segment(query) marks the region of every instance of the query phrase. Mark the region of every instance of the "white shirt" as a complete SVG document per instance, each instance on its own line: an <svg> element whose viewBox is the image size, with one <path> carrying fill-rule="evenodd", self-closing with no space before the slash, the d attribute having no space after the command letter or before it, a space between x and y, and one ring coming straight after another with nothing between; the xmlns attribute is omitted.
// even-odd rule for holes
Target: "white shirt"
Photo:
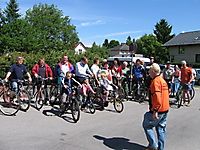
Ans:
<svg viewBox="0 0 200 150"><path fill-rule="evenodd" d="M82 62L77 62L76 65L76 70L75 68L76 72L76 74L75 72L76 76L81 77L87 77L89 72L90 75L92 75L92 73L89 68L87 64L83 64Z"/></svg>
<svg viewBox="0 0 200 150"><path fill-rule="evenodd" d="M91 71L92 71L94 75L95 73L95 77L96 75L97 77L100 70L99 66L97 64L93 64L91 67Z"/></svg>
<svg viewBox="0 0 200 150"><path fill-rule="evenodd" d="M61 68L62 72L66 75L67 72L70 71L68 64L65 64L61 66Z"/></svg>

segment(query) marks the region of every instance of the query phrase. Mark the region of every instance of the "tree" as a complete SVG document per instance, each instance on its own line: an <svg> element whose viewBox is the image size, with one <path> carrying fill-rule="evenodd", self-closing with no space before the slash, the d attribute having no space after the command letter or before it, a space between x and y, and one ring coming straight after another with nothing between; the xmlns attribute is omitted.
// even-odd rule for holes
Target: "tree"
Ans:
<svg viewBox="0 0 200 150"><path fill-rule="evenodd" d="M165 19L161 19L155 26L154 34L155 34L158 41L159 42L162 44L166 43L168 41L174 37L174 34L171 35L172 30L172 26L168 24L168 23Z"/></svg>
<svg viewBox="0 0 200 150"><path fill-rule="evenodd" d="M126 42L127 45L131 45L133 42L130 36L128 36Z"/></svg>
<svg viewBox="0 0 200 150"><path fill-rule="evenodd" d="M112 39L109 43L108 48L112 48L116 46L120 45L119 41L113 40Z"/></svg>
<svg viewBox="0 0 200 150"><path fill-rule="evenodd" d="M64 16L61 10L59 10L56 6L52 5L44 4L40 4L38 5L34 5L32 9L29 9L26 13L25 20L28 22L32 29L29 34L29 38L27 39L31 42L29 42L29 46L38 51L52 51L50 50L56 51L60 51L73 49L76 44L79 40L76 30L76 27L70 23L70 20L68 16ZM33 41L34 45L31 45Z"/></svg>
<svg viewBox="0 0 200 150"><path fill-rule="evenodd" d="M151 34L147 35L146 33L145 35L141 37L141 38L136 41L138 48L137 53L142 54L146 57L150 57L153 56L157 62L166 62L168 60L169 56L168 50L166 48L162 47L162 44L158 42L155 36Z"/></svg>
<svg viewBox="0 0 200 150"><path fill-rule="evenodd" d="M5 19L6 23L10 23L18 19L21 15L19 14L19 10L18 5L16 0L10 0L8 4L7 2L7 6L4 11L5 17Z"/></svg>
<svg viewBox="0 0 200 150"><path fill-rule="evenodd" d="M103 45L101 45L105 47L108 48L109 44L109 43L108 39L105 39Z"/></svg>

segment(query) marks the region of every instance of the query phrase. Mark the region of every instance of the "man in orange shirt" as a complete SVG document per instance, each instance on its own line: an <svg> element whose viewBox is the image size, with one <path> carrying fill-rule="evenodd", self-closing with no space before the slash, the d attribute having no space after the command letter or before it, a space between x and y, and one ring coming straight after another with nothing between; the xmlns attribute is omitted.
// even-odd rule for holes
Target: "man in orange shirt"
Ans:
<svg viewBox="0 0 200 150"><path fill-rule="evenodd" d="M186 100L186 96L188 100L188 102L187 106L190 106L190 89L191 83L193 79L193 75L192 70L190 67L187 67L187 64L185 60L181 61L182 66L181 71L181 84L183 87L184 92L183 97L183 101L185 104Z"/></svg>
<svg viewBox="0 0 200 150"><path fill-rule="evenodd" d="M166 128L167 116L169 109L169 91L168 86L166 82L162 77L160 74L160 68L158 64L157 63L153 63L150 67L149 73L152 80L150 87L151 98L150 105L150 111L145 113L143 122L143 126L147 139L149 143L148 148L145 150L164 150L165 137L166 133ZM158 142L156 142L156 140L153 128L155 127L157 135Z"/></svg>

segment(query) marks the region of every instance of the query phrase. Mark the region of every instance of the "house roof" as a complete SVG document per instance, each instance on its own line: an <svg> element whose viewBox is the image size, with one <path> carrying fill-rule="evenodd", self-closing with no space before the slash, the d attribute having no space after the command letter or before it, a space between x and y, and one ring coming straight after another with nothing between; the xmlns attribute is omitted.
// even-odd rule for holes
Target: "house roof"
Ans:
<svg viewBox="0 0 200 150"><path fill-rule="evenodd" d="M127 44L123 43L122 44L114 47L109 50L114 51L123 50L121 51L125 50L123 51L129 51L129 46Z"/></svg>
<svg viewBox="0 0 200 150"><path fill-rule="evenodd" d="M83 48L87 49L85 45L81 42L79 42L75 45L75 49L79 44L83 46L81 47L85 47Z"/></svg>
<svg viewBox="0 0 200 150"><path fill-rule="evenodd" d="M191 31L193 32L189 32L181 33L176 36L164 44L164 46L168 47L170 46L174 46L187 45L191 45L200 44L200 31Z"/></svg>

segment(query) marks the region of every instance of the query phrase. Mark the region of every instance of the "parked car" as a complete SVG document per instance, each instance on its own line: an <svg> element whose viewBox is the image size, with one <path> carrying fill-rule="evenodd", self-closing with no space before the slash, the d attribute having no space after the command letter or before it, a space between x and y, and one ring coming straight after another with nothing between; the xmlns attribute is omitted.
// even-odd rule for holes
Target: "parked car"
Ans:
<svg viewBox="0 0 200 150"><path fill-rule="evenodd" d="M196 84L200 85L200 68L195 68L196 74L196 79L195 77L196 83Z"/></svg>

